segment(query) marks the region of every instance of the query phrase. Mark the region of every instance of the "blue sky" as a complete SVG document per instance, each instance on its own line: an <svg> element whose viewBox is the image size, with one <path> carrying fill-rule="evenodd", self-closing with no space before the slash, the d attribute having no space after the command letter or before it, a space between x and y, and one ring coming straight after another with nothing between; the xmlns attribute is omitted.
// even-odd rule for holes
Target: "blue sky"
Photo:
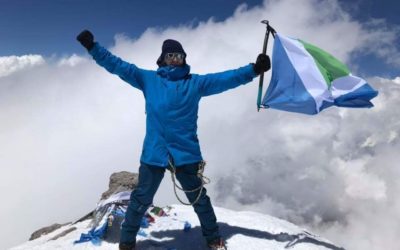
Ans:
<svg viewBox="0 0 400 250"><path fill-rule="evenodd" d="M1 39L0 56L31 54L40 54L45 56L81 53L81 49L74 39L78 32L86 28L92 30L95 34L97 39L107 46L113 42L114 34L123 33L133 38L138 38L148 27L156 27L161 29L182 24L191 24L195 26L201 21L205 21L212 17L217 21L221 21L231 16L239 4L245 3L250 8L262 4L263 0L231 0L227 1L219 0L195 0L187 1L171 0L167 1L161 0L136 1L122 0L111 1L107 0L43 0L39 1L27 0L0 0L1 4L0 13L0 35ZM399 26L400 22L400 2L393 0L339 0L341 7L349 13L356 20L362 22L368 22L371 18L384 19L390 27ZM362 74L369 76L381 75L388 77L395 77L400 75L399 67L386 64L372 55L359 54L353 56L353 62Z"/></svg>
<svg viewBox="0 0 400 250"><path fill-rule="evenodd" d="M339 0L342 8L352 15L353 18L362 22L366 22L372 19L385 19L387 23L390 27L395 27L400 28L400 1L396 0ZM354 58L354 63L358 64L360 68L366 68L363 72L364 74L373 75L385 75L392 77L399 76L400 72L399 66L392 66L381 63L381 61L372 56L359 56ZM397 38L397 48L400 48L400 37Z"/></svg>
<svg viewBox="0 0 400 250"><path fill-rule="evenodd" d="M262 0L253 0L249 1L237 0L224 1L220 0L199 0L187 1L171 0L167 1L163 0L138 1L124 0L111 1L107 0L90 1L86 0L44 0L40 1L24 0L19 1L1 0L2 4L0 11L0 17L2 25L0 29L0 35L3 41L0 50L0 54L4 55L11 54L37 53L47 55L54 53L71 53L80 51L80 47L75 42L75 37L82 29L87 28L95 33L97 39L101 40L103 44L112 43L115 33L124 33L132 37L137 37L150 27L164 28L181 24L191 24L195 25L199 22L207 20L212 16L217 20L223 20L231 15L240 3L247 3L249 7L262 4Z"/></svg>

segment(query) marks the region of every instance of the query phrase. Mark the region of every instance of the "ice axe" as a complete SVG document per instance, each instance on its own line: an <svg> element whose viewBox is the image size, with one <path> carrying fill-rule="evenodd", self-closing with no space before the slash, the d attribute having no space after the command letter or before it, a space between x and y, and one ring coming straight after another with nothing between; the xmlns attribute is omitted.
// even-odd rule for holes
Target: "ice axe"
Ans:
<svg viewBox="0 0 400 250"><path fill-rule="evenodd" d="M269 24L269 22L268 20L264 20L260 22L267 25L266 26L266 32L264 40L262 55L263 54L267 55L266 54L269 36L272 31L272 33L273 37L276 32ZM263 85L264 77L264 73L263 71L260 75L259 81L259 85L257 103L257 110L259 113L259 111L261 107L261 101Z"/></svg>

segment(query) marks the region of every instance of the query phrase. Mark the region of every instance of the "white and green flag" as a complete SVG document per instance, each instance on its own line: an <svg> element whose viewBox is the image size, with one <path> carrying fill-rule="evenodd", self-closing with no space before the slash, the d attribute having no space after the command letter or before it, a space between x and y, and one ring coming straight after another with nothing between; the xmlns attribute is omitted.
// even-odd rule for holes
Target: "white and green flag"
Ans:
<svg viewBox="0 0 400 250"><path fill-rule="evenodd" d="M276 32L272 57L272 75L270 83L262 102L262 106L288 111L309 114L316 114L328 107L332 106L361 108L373 106L370 100L379 94L365 80L351 74L347 66L328 53L317 47L301 40L288 38Z"/></svg>

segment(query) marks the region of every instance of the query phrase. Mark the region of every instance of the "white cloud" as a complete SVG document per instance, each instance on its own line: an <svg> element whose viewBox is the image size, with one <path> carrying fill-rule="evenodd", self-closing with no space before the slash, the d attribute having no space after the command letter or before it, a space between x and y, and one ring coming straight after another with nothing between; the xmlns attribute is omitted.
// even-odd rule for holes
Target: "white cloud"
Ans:
<svg viewBox="0 0 400 250"><path fill-rule="evenodd" d="M369 82L381 92L375 102L384 102L380 109L328 109L317 116L309 117L269 110L259 114L247 113L238 114L251 122L231 123L227 132L222 131L227 128L223 124L215 133L221 137L212 141L217 149L212 154L215 166L224 168L219 172L221 177L215 185L218 204L235 207L239 209L248 209L271 213L299 224L308 224L312 229L348 249L389 249L394 248L396 240L395 232L399 233L399 226L391 221L400 219L399 204L396 196L400 192L398 162L400 124L398 120L400 114L398 109L392 108L399 105L400 89L393 81L385 79L374 79ZM239 156L231 154L228 163L219 155L229 155L229 152L240 152ZM373 229L376 223L389 225L378 230ZM230 147L225 152L225 144Z"/></svg>
<svg viewBox="0 0 400 250"><path fill-rule="evenodd" d="M394 249L400 229L396 223L400 218L400 204L396 197L400 191L398 161L400 125L398 121L400 93L398 80L374 78L368 81L380 91L373 109L359 110L330 108L317 116L307 116L272 110L256 111L257 78L253 83L219 95L205 98L201 101L199 117L199 135L203 154L207 161L206 174L213 179L208 192L218 205L261 211L299 223L303 223L349 249ZM8 77L0 78L0 165L3 169L0 179L0 196L9 203L1 208L0 220L21 233L14 238L10 234L8 244L23 240L36 228L53 223L75 219L92 209L100 194L106 187L111 172L126 170L137 171L145 127L144 101L141 93L99 67L87 57L73 55L28 72L4 70ZM188 55L187 60L195 73L215 72L241 66L253 61L261 50L265 27L259 22L265 18L280 32L303 39L325 49L345 61L349 61L354 52L366 47L385 48L391 45L379 36L380 32L353 20L338 5L336 1L313 1L274 0L265 2L263 6L251 9L241 6L233 16L222 22L210 20L195 27L189 26L170 27L164 30L149 28L140 38L134 39L119 35L110 51L143 68L155 69L162 42L165 38L174 38L181 41ZM176 202L167 172L166 177L154 201L162 205ZM380 229L376 231L370 229L376 225ZM386 223L387 227L380 228L381 223ZM272 42L269 46L269 55L272 49ZM265 78L269 79L270 71Z"/></svg>
<svg viewBox="0 0 400 250"><path fill-rule="evenodd" d="M374 174L367 171L364 164L368 162L370 157L366 157L364 158L358 159L347 162L341 159L337 159L335 163L339 171L343 174L343 178L345 182L346 188L346 195L351 198L369 200L374 200L378 201L382 200L386 198L386 186L384 181Z"/></svg>
<svg viewBox="0 0 400 250"><path fill-rule="evenodd" d="M75 54L72 54L74 55L64 58L60 59L58 63L58 66L67 66L74 67L85 61L85 59Z"/></svg>
<svg viewBox="0 0 400 250"><path fill-rule="evenodd" d="M8 76L9 75L16 72L39 65L41 65L45 63L44 58L40 55L25 55L21 56L10 56L0 57L0 77Z"/></svg>
<svg viewBox="0 0 400 250"><path fill-rule="evenodd" d="M393 81L394 83L399 84L400 84L400 77L396 77Z"/></svg>

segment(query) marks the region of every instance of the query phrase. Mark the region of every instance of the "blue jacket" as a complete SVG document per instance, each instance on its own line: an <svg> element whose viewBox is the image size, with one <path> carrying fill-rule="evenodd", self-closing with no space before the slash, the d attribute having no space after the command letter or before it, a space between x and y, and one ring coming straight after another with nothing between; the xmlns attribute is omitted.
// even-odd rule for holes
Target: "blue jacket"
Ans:
<svg viewBox="0 0 400 250"><path fill-rule="evenodd" d="M161 67L156 71L142 69L133 64L128 63L113 55L97 43L89 52L97 63L111 73L118 75L121 79L143 92L146 103L146 133L140 162L150 165L167 167L170 159L178 166L202 161L202 157L197 136L197 123L199 102L202 97L220 93L251 81L256 75L251 64L240 68L219 73L205 74L207 75L189 74L190 66L177 67L169 66Z"/></svg>

